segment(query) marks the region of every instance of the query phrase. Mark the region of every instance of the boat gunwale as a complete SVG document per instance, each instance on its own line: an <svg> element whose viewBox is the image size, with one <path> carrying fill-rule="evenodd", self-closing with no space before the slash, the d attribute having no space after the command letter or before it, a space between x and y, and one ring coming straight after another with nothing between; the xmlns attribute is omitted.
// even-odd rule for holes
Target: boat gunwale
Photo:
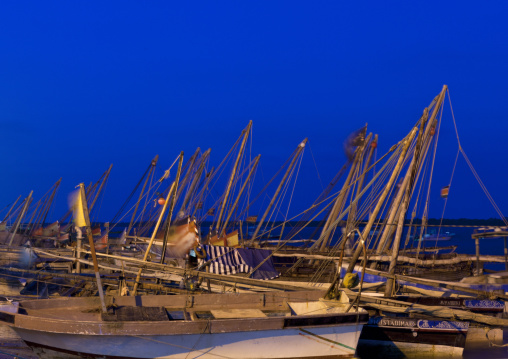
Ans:
<svg viewBox="0 0 508 359"><path fill-rule="evenodd" d="M77 321L70 319L60 319L44 317L37 317L24 314L14 314L0 311L0 321L14 328L64 334L111 335L169 335L192 334L207 334L292 329L299 327L310 328L336 326L345 326L353 324L362 325L367 323L368 317L368 312L335 313L307 315L254 318L209 319L187 320L147 321ZM290 325L289 320L297 319L300 323L299 325ZM316 319L324 320L324 324L316 324ZM300 324L306 321L310 324Z"/></svg>

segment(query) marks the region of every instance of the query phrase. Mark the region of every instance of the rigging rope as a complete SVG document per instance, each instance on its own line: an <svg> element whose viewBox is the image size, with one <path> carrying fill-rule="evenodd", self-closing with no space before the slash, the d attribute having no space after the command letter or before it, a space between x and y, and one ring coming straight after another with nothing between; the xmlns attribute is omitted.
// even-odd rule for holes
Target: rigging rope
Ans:
<svg viewBox="0 0 508 359"><path fill-rule="evenodd" d="M145 177L152 166L152 161L138 182L135 186L134 189L128 197L117 213L110 222L114 224L117 218L123 211L132 197L135 193Z"/></svg>
<svg viewBox="0 0 508 359"><path fill-rule="evenodd" d="M312 159L316 169L317 174L321 187L321 188L323 192L324 188L320 174L318 169L317 164L313 155L312 149L311 148L309 143L309 150L311 154Z"/></svg>
<svg viewBox="0 0 508 359"><path fill-rule="evenodd" d="M455 119L450 96L447 89L452 117L453 121L457 139L459 148L459 150L462 154L474 176L480 185L485 194L500 217L503 221L508 227L508 222L497 205L492 197L486 187L481 180L461 145Z"/></svg>

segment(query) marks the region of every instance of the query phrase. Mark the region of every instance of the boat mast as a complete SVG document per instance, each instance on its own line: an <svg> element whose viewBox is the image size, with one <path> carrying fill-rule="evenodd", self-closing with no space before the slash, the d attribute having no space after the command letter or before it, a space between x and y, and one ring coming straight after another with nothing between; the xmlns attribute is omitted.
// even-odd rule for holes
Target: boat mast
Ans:
<svg viewBox="0 0 508 359"><path fill-rule="evenodd" d="M7 220L14 209L17 203L21 197L21 195L19 195L15 202L13 204L4 218L0 223L5 222Z"/></svg>
<svg viewBox="0 0 508 359"><path fill-rule="evenodd" d="M18 229L25 214L29 204L31 203L32 199L33 189L29 194L25 201L22 211L19 216L16 222L16 224L8 245L9 246L11 246L15 235L16 234Z"/></svg>
<svg viewBox="0 0 508 359"><path fill-rule="evenodd" d="M101 301L101 305L103 313L107 313L107 309L105 303L103 290L101 281L95 248L91 227L87 202L85 191L84 183L79 183L79 195L81 199L78 203L78 205L81 204L83 213L83 217L86 227L86 231L89 242L90 250L93 262L94 269L98 290L99 296Z"/></svg>
<svg viewBox="0 0 508 359"><path fill-rule="evenodd" d="M424 115L420 125L420 129L415 149L413 154L413 158L407 172L404 180L407 184L403 187L405 187L404 199L400 208L395 237L392 246L392 254L388 273L394 274L399 252L400 242L404 225L404 220L411 197L416 175L421 156L421 146L428 132L423 133L423 131L427 117L428 111L424 111ZM388 278L385 289L385 296L392 296L394 282L392 278Z"/></svg>
<svg viewBox="0 0 508 359"><path fill-rule="evenodd" d="M172 193L175 186L175 182L173 182L169 190L162 209L155 227L151 237L144 255L143 262L146 262L151 248L163 217L169 202ZM133 297L137 294L137 290L141 276L142 271L144 266L141 266L138 271L132 292Z"/></svg>
<svg viewBox="0 0 508 359"><path fill-rule="evenodd" d="M158 161L158 155L156 155L152 161L142 188L137 202L136 203L128 228L126 234L129 235L132 228L133 223L135 219L139 205L142 199L144 192L145 189L152 172L154 171Z"/></svg>
<svg viewBox="0 0 508 359"><path fill-rule="evenodd" d="M30 218L25 224L25 233L31 233L32 230L34 226L34 225L31 224L34 223L35 225L34 218L40 214L39 211L39 206L40 208L42 201L42 197L40 200L35 203L35 207L32 212L32 214ZM31 228L30 229L30 230L27 229Z"/></svg>
<svg viewBox="0 0 508 359"><path fill-rule="evenodd" d="M447 89L447 85L444 85L440 94L439 95L432 113L431 120L428 122L435 125L437 114L444 101L444 99ZM423 238L426 229L427 221L428 198L427 197L425 206L425 210L422 217L422 222L420 230L420 237L418 238ZM422 241L418 240L416 256L417 260L419 255ZM430 181L429 183L429 192L430 190Z"/></svg>
<svg viewBox="0 0 508 359"><path fill-rule="evenodd" d="M176 197L175 201L178 201L182 192L192 176L192 172L195 166L196 161L201 150L198 146L195 152L189 160L185 165L182 170L183 171L187 170L183 178L180 182L180 185L177 191Z"/></svg>
<svg viewBox="0 0 508 359"><path fill-rule="evenodd" d="M211 151L211 147L201 156L200 160L200 164L196 173L194 176L193 180L191 183L188 191L181 206L180 211L188 211L187 206L189 202L189 201L193 194L201 176Z"/></svg>
<svg viewBox="0 0 508 359"><path fill-rule="evenodd" d="M331 238L330 237L331 232L326 232L330 225L336 219L340 212L343 207L344 201L346 194L349 190L351 181L359 166L364 151L365 145L370 140L370 136L362 145L357 147L355 157L350 169L348 176L345 181L341 190L338 195L334 205L330 214L323 228L320 238L320 246L319 250L323 252L328 245ZM317 241L313 246L317 246Z"/></svg>
<svg viewBox="0 0 508 359"><path fill-rule="evenodd" d="M103 177L102 181L98 189L90 206L89 211L92 211L93 208L102 190L105 183L109 177L113 164L111 164L108 169L105 173Z"/></svg>
<svg viewBox="0 0 508 359"><path fill-rule="evenodd" d="M218 236L218 238L219 238L225 235L226 228L229 221L246 187L249 182L251 177L255 171L257 167L261 155L259 153L259 155L255 157L254 162L250 171L243 185L238 194L236 199L229 212L228 216L225 221L223 227Z"/></svg>
<svg viewBox="0 0 508 359"><path fill-rule="evenodd" d="M45 203L44 207L42 208L40 212L37 216L31 227L30 234L32 234L34 230L38 227L43 227L48 214L55 195L57 190L58 189L62 179L60 178L52 187L52 191L50 197Z"/></svg>
<svg viewBox="0 0 508 359"><path fill-rule="evenodd" d="M368 222L363 231L361 238L366 238L370 231L382 206L382 205L388 194L395 180L399 173L405 158L408 149L412 141L416 134L417 129L415 126L409 134L404 141L403 147L397 163L388 182L385 187L378 201L376 206L371 214ZM346 273L352 273L355 265L363 249L362 246L358 245L352 257L348 267Z"/></svg>
<svg viewBox="0 0 508 359"><path fill-rule="evenodd" d="M296 150L295 154L284 175L278 187L262 217L259 223L248 244L252 245L257 236L258 232L259 232L264 221L276 199L284 184L296 161L300 154L304 149L308 140L306 137L298 146Z"/></svg>
<svg viewBox="0 0 508 359"><path fill-rule="evenodd" d="M198 195L198 199L195 203L195 205L194 210L192 215L194 216L199 208L198 209L200 202L202 205L203 198L207 189L210 182L215 174L215 167L212 167L210 171L209 172L205 174L205 182L203 186Z"/></svg>
<svg viewBox="0 0 508 359"><path fill-rule="evenodd" d="M361 175L358 181L356 192L356 197L362 191L364 182L371 162L372 156L377 146L378 140L378 135L376 134L373 140L369 143L371 136L372 138L372 132L365 142L369 149L367 157L364 164L364 171ZM348 215L348 219L347 221L345 234L350 233L354 228L354 223L357 212L358 205L356 201L352 205ZM346 243L346 248L348 248L348 243Z"/></svg>
<svg viewBox="0 0 508 359"><path fill-rule="evenodd" d="M378 255L382 253L385 250L388 240L392 235L394 231L394 226L397 225L397 219L399 216L401 208L400 203L402 202L403 196L409 183L410 176L406 175L403 180L393 201L390 209L386 225L384 229L376 249L375 254ZM420 120L420 125L431 122L427 122L428 114L428 110L426 107ZM410 173L415 163L415 159L413 156L413 159L407 172ZM377 261L373 261L370 265L370 268L374 269L377 265Z"/></svg>
<svg viewBox="0 0 508 359"><path fill-rule="evenodd" d="M167 244L169 229L171 225L171 219L174 208L175 207L179 181L181 176L184 153L183 150L180 155L179 163L176 177L174 185L174 193L171 198L171 202L167 219L166 220L166 224L164 236L160 263L163 264L166 251L167 247ZM173 186L172 189L173 192Z"/></svg>
<svg viewBox="0 0 508 359"><path fill-rule="evenodd" d="M375 252L376 255L380 255L386 248L389 239L395 230L394 227L402 225L398 220L401 216L404 218L409 202L404 210L404 201L408 188L412 191L413 181L420 162L422 150L425 151L430 140L429 134L430 130L433 125L433 119L427 122L428 116L428 108L425 108L422 116L420 120L420 130L414 155L407 172L395 198L392 204L389 214L386 227L384 230ZM370 268L375 269L378 262L375 261L371 263Z"/></svg>
<svg viewBox="0 0 508 359"><path fill-rule="evenodd" d="M238 165L242 156L249 133L252 126L252 121L249 121L248 126L241 132L244 136L234 165L230 176L224 196L219 214L218 219L214 228L218 231L227 202L233 181L235 177Z"/></svg>
<svg viewBox="0 0 508 359"><path fill-rule="evenodd" d="M45 210L45 212L42 219L41 223L43 226L47 218L48 213L53 201L62 179L63 178L60 178L55 185L55 187L49 199L48 204Z"/></svg>

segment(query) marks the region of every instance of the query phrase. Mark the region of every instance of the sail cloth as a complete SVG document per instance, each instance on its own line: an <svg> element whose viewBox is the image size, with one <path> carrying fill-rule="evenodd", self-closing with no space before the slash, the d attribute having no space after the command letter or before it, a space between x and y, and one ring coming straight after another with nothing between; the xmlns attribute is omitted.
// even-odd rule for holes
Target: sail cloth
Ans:
<svg viewBox="0 0 508 359"><path fill-rule="evenodd" d="M68 201L71 208L73 212L74 224L78 227L82 227L86 226L85 216L83 208L83 204L86 199L83 199L81 193L81 189L78 189L70 194Z"/></svg>
<svg viewBox="0 0 508 359"><path fill-rule="evenodd" d="M49 237L58 236L60 232L60 226L59 221L57 221L51 224L50 224L46 227L40 227L33 232L32 235L34 236L38 236Z"/></svg>
<svg viewBox="0 0 508 359"><path fill-rule="evenodd" d="M101 236L101 237L96 239L94 238L95 245L95 249L98 250L103 250L107 248L108 244L108 232L106 232L105 235Z"/></svg>
<svg viewBox="0 0 508 359"><path fill-rule="evenodd" d="M57 221L53 223L42 229L42 236L49 237L58 236L60 232L60 225L59 221Z"/></svg>
<svg viewBox="0 0 508 359"><path fill-rule="evenodd" d="M248 248L234 248L221 246L203 245L206 252L206 257L199 260L199 266L210 261L210 272L216 274L221 274L225 275L241 273L249 273L268 257L270 256L271 252L270 250ZM267 280L278 277L280 274L275 270L272 258L268 258L251 276L250 278Z"/></svg>

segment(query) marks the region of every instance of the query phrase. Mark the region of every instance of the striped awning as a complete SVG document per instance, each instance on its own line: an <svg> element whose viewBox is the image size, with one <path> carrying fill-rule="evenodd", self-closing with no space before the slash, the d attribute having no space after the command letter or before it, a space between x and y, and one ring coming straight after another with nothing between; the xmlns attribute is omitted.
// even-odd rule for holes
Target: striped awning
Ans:
<svg viewBox="0 0 508 359"><path fill-rule="evenodd" d="M204 245L206 253L206 257L199 260L199 266L210 261L210 272L216 274L221 274L225 275L241 273L249 273L272 254L270 250L245 248L236 248L220 246ZM269 258L256 270L250 275L250 278L267 280L278 277L280 274L275 270L272 258Z"/></svg>

